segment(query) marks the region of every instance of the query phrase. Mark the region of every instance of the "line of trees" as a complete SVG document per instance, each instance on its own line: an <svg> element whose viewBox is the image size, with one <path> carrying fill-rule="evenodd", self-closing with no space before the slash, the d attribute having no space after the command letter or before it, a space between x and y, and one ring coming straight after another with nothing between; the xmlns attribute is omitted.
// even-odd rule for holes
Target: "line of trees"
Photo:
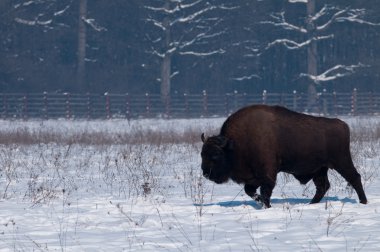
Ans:
<svg viewBox="0 0 380 252"><path fill-rule="evenodd" d="M366 91L380 91L380 5L377 0L358 1L331 0L127 0L100 1L95 0L1 0L0 5L0 92L85 92L160 93L164 102L174 92L199 93L206 89L209 93L242 92L260 92L264 89L273 92L285 92L297 89L308 93L311 107L317 93L322 89L344 91L355 89Z"/></svg>

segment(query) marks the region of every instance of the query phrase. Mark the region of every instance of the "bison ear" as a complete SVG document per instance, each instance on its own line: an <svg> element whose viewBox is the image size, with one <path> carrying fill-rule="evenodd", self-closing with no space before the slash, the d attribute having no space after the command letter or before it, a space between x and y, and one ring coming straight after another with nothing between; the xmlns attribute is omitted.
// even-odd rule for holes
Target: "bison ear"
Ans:
<svg viewBox="0 0 380 252"><path fill-rule="evenodd" d="M204 133L201 134L201 139L203 143L207 140L206 139Z"/></svg>

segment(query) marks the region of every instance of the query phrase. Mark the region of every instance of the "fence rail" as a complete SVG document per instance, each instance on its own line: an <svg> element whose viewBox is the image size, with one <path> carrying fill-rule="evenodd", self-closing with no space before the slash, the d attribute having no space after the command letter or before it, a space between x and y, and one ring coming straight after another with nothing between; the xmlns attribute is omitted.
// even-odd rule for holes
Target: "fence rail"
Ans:
<svg viewBox="0 0 380 252"><path fill-rule="evenodd" d="M307 108L307 95L303 93L269 93L265 91L260 94L251 94L234 92L222 95L204 93L200 94L176 94L171 96L170 101L163 103L159 95L155 94L145 94L141 95L131 94L111 94L107 93L103 95L88 94L54 93L32 93L28 94L12 93L0 93L0 117L4 119L27 119L31 118L52 119L58 118L77 119L144 118L182 118L226 116L240 108L249 104L258 104L281 105L300 112L306 111L328 116L345 115L380 115L380 93L360 93L354 90L348 93L331 93L323 92L319 94L317 101L312 108Z"/></svg>

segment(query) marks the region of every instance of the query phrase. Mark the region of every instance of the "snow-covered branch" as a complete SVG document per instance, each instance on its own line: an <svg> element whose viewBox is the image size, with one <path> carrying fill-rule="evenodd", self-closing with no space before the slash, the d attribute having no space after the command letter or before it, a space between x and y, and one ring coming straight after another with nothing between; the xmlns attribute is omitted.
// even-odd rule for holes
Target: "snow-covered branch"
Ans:
<svg viewBox="0 0 380 252"><path fill-rule="evenodd" d="M323 5L325 6L318 12L312 16L310 18L311 21L314 22L315 22L320 18L326 15L329 9L327 5Z"/></svg>
<svg viewBox="0 0 380 252"><path fill-rule="evenodd" d="M162 58L170 54L187 55L202 57L225 53L224 49L218 47L208 50L203 50L205 45L213 42L227 33L227 28L221 25L224 18L217 15L216 10L224 11L230 11L239 8L233 4L213 4L204 0L194 0L190 1L178 0L168 0L168 2L161 1L161 6L157 7L157 4L153 6L147 6L152 4L150 3L143 7L149 11L149 18L146 19L147 23L157 28L157 33L146 34L147 39L151 42L154 49L149 52L156 56Z"/></svg>
<svg viewBox="0 0 380 252"><path fill-rule="evenodd" d="M300 49L311 44L314 41L318 41L332 38L335 36L331 34L331 35L324 36L320 36L314 37L303 42L299 43L293 40L287 39L279 39L275 40L267 45L265 49L267 50L268 49L279 44L284 46L288 49L293 50Z"/></svg>
<svg viewBox="0 0 380 252"><path fill-rule="evenodd" d="M179 49L181 49L181 50L187 47L189 47L202 40L206 40L211 38L218 37L225 33L226 32L224 29L223 31L217 32L210 34L209 35L207 30L207 32L202 32L198 34L192 39L188 41L179 41L175 43L178 44Z"/></svg>
<svg viewBox="0 0 380 252"><path fill-rule="evenodd" d="M366 10L364 9L349 9L351 8L340 9L336 7L326 6L324 6L317 14L312 17L312 21L316 22L321 16L325 16L329 13L327 12L335 11L329 19L329 20L323 24L315 26L318 31L323 31L328 29L333 23L340 22L349 22L376 26L380 25L380 23L376 23L365 20Z"/></svg>
<svg viewBox="0 0 380 252"><path fill-rule="evenodd" d="M300 77L306 77L313 81L314 83L318 84L321 82L325 82L333 80L347 76L353 74L357 68L368 67L368 66L361 63L358 63L360 64L347 66L345 65L337 65L327 70L321 74L317 75L312 75L304 73L300 73Z"/></svg>
<svg viewBox="0 0 380 252"><path fill-rule="evenodd" d="M342 15L346 13L347 13L348 9L347 7L346 9L340 10L333 14L331 18L328 21L321 25L316 26L316 30L321 31L325 30L330 27L332 23L333 23ZM335 9L337 8L328 8L331 10ZM327 13L327 9L326 7L326 12L324 13Z"/></svg>
<svg viewBox="0 0 380 252"><path fill-rule="evenodd" d="M203 57L219 54L224 54L226 51L223 49L219 49L217 50L206 52L202 52L188 51L178 53L181 55L190 55L194 56Z"/></svg>
<svg viewBox="0 0 380 252"><path fill-rule="evenodd" d="M309 22L313 23L312 27L315 27L316 31L324 31L328 29L333 23L340 22L350 22L369 25L378 26L380 25L380 23L376 23L365 20L366 10L364 9L352 9L348 7L343 9L328 5L324 5L319 11L312 16L308 17ZM300 32L306 34L309 32L306 28L292 24L287 21L285 17L285 12L271 14L272 21L263 21L259 23L264 24L269 24L278 27L280 27L286 30L290 30ZM288 0L293 3L298 2L307 4L307 0ZM316 24L322 19L326 19L328 20L321 24Z"/></svg>
<svg viewBox="0 0 380 252"><path fill-rule="evenodd" d="M262 21L259 23L264 24L269 24L277 27L281 27L285 29L286 30L290 30L300 32L305 34L306 32L307 34L307 29L303 28L304 27L294 25L286 21L285 14L285 12L279 12L281 13L277 13L271 14L271 16L274 21Z"/></svg>
<svg viewBox="0 0 380 252"><path fill-rule="evenodd" d="M20 12L20 16L14 18L14 21L20 24L31 26L43 26L49 28L57 24L55 19L64 15L67 14L67 10L71 8L73 0L67 1L64 3L58 1L40 0L31 0L29 1L25 1L21 3L17 4L13 6L16 11ZM63 24L58 23L59 26ZM35 10L38 13L34 13Z"/></svg>
<svg viewBox="0 0 380 252"><path fill-rule="evenodd" d="M178 22L182 23L186 23L191 21L202 15L207 12L208 12L217 8L216 6L209 6L209 7L202 9L185 17L180 17L176 19L171 22L171 26L177 23Z"/></svg>
<svg viewBox="0 0 380 252"><path fill-rule="evenodd" d="M54 12L54 16L60 16L64 14L70 7L72 5L68 5L66 6L61 10Z"/></svg>
<svg viewBox="0 0 380 252"><path fill-rule="evenodd" d="M163 23L153 19L149 18L145 20L147 20L147 21L152 23L153 25L157 27L163 31L167 30L166 29L166 28L163 24Z"/></svg>
<svg viewBox="0 0 380 252"><path fill-rule="evenodd" d="M309 1L307 0L289 0L290 3L306 3Z"/></svg>
<svg viewBox="0 0 380 252"><path fill-rule="evenodd" d="M258 79L262 79L259 75L255 74L250 74L252 75L246 76L236 77L230 78L231 80L238 81L243 81L250 80L255 78Z"/></svg>
<svg viewBox="0 0 380 252"><path fill-rule="evenodd" d="M145 52L150 53L160 58L164 58L167 55L171 55L175 52L176 52L178 48L174 46L172 47L171 47L164 52L160 52L155 49L149 50Z"/></svg>
<svg viewBox="0 0 380 252"><path fill-rule="evenodd" d="M203 1L201 0L199 0L194 2L186 4L181 3L181 1L178 1L174 7L175 8L165 7L160 7L148 6L144 6L144 8L151 11L164 13L169 14L176 14L174 13L193 7Z"/></svg>
<svg viewBox="0 0 380 252"><path fill-rule="evenodd" d="M51 19L42 21L37 18L34 20L28 20L20 18L14 18L15 22L26 25L33 26L37 25L46 26L52 23L53 20Z"/></svg>
<svg viewBox="0 0 380 252"><path fill-rule="evenodd" d="M347 11L347 16L339 17L335 20L338 22L350 22L369 25L375 26L379 26L380 24L380 23L376 23L368 21L363 18L365 16L366 12L366 10L364 9L349 9L351 10Z"/></svg>
<svg viewBox="0 0 380 252"><path fill-rule="evenodd" d="M96 23L95 19L86 18L82 17L82 20L92 28L96 31L100 32L104 31L108 31L107 30L106 28L101 26Z"/></svg>

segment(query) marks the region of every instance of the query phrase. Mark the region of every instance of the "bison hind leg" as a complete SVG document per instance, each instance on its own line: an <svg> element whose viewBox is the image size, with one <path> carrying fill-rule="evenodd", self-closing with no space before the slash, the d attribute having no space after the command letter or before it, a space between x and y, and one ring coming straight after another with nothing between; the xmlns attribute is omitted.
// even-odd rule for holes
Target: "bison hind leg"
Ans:
<svg viewBox="0 0 380 252"><path fill-rule="evenodd" d="M360 203L365 204L368 202L365 194L361 180L361 176L360 175L357 171L352 162L352 160L344 160L334 165L335 170L340 174L341 174L346 181L350 184L352 185L358 195L360 202Z"/></svg>
<svg viewBox="0 0 380 252"><path fill-rule="evenodd" d="M311 201L311 204L320 202L321 200L329 189L330 187L330 185L327 174L328 168L326 167L322 167L322 169L313 177L313 181L316 186L316 191L315 195Z"/></svg>

